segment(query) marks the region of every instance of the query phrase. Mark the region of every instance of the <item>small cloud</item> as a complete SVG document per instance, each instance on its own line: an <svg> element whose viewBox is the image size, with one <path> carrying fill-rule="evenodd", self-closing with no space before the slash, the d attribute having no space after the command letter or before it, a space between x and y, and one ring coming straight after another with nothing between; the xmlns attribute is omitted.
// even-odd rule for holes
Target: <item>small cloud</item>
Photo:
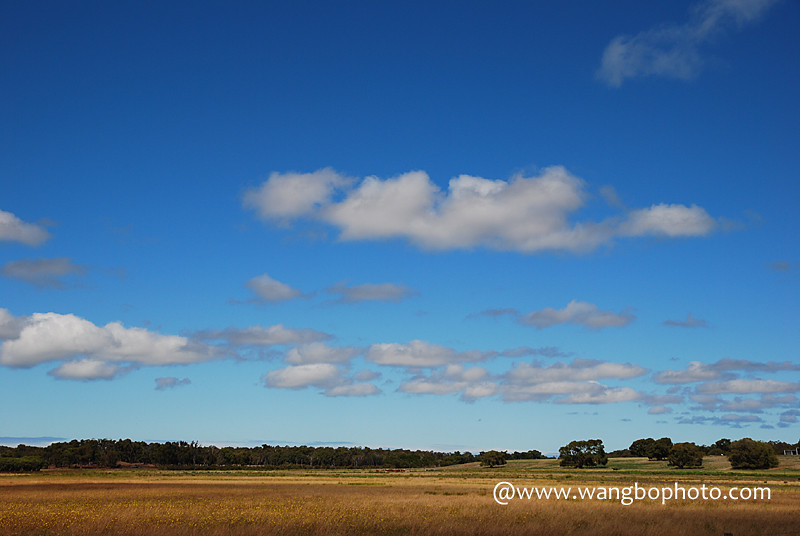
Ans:
<svg viewBox="0 0 800 536"><path fill-rule="evenodd" d="M696 388L696 392L700 394L746 394L769 393L791 393L800 391L800 383L785 382L773 380L747 379L737 379L733 380L708 382L700 385Z"/></svg>
<svg viewBox="0 0 800 536"><path fill-rule="evenodd" d="M568 352L563 352L556 347L549 346L545 347L534 348L525 346L504 350L497 353L498 356L507 357L542 356L540 357L559 358L569 357L574 354Z"/></svg>
<svg viewBox="0 0 800 536"><path fill-rule="evenodd" d="M625 311L618 313L601 310L594 304L572 300L564 309L555 309L550 307L523 315L518 320L520 324L535 326L538 330L560 324L572 324L581 325L593 329L600 329L608 327L622 327L628 325L634 320L635 316Z"/></svg>
<svg viewBox="0 0 800 536"><path fill-rule="evenodd" d="M179 386L192 384L189 378L179 379L175 377L161 377L155 379L156 385L155 390L165 390L174 388Z"/></svg>
<svg viewBox="0 0 800 536"><path fill-rule="evenodd" d="M52 236L42 226L35 224L24 222L12 213L0 210L0 241L16 242L31 246L38 246L48 240Z"/></svg>
<svg viewBox="0 0 800 536"><path fill-rule="evenodd" d="M360 397L376 395L381 393L380 389L374 385L369 383L354 383L350 384L339 385L325 390L323 394L330 397L338 397L342 396L347 397Z"/></svg>
<svg viewBox="0 0 800 536"><path fill-rule="evenodd" d="M650 408L649 407L648 414L655 415L666 414L671 413L673 412L672 408L670 408L666 406L660 405L662 406L654 406Z"/></svg>
<svg viewBox="0 0 800 536"><path fill-rule="evenodd" d="M299 344L305 344L334 338L329 334L311 329L301 329L287 328L280 324L268 327L254 326L246 328L227 328L223 330L206 330L197 332L192 335L193 339L201 341L224 341L233 346L275 346Z"/></svg>
<svg viewBox="0 0 800 536"><path fill-rule="evenodd" d="M377 284L367 283L359 285L347 286L343 283L338 283L325 290L330 294L339 295L338 303L351 304L359 303L365 301L373 301L392 302L397 303L418 295L418 292L406 286L392 283L385 283Z"/></svg>
<svg viewBox="0 0 800 536"><path fill-rule="evenodd" d="M319 363L327 363L331 364L348 362L360 352L356 347L332 347L320 342L313 342L291 348L287 353L285 361L290 364L297 365Z"/></svg>
<svg viewBox="0 0 800 536"><path fill-rule="evenodd" d="M325 363L314 363L316 364L294 365L268 372L263 378L267 387L275 388L296 389L302 389L310 386L325 387L330 387L339 382L341 373L337 366Z"/></svg>
<svg viewBox="0 0 800 536"><path fill-rule="evenodd" d="M704 328L708 327L706 320L696 318L689 312L685 320L668 320L664 321L664 325L676 327L689 328Z"/></svg>
<svg viewBox="0 0 800 536"><path fill-rule="evenodd" d="M286 284L272 278L266 273L255 277L246 282L245 286L251 290L256 295L258 300L262 300L266 302L273 303L295 299L303 296L302 292L293 288Z"/></svg>
<svg viewBox="0 0 800 536"><path fill-rule="evenodd" d="M413 340L406 344L394 343L385 343L373 344L367 349L366 360L381 365L404 367L437 367L462 362L469 362L482 361L494 355L494 353L477 351L459 352L453 349L419 340Z"/></svg>
<svg viewBox="0 0 800 536"><path fill-rule="evenodd" d="M64 278L71 276L84 276L87 271L86 267L73 264L69 258L56 258L52 259L34 259L13 261L7 262L0 270L0 275L26 282L39 288L46 288L63 289L67 287Z"/></svg>
<svg viewBox="0 0 800 536"><path fill-rule="evenodd" d="M96 359L88 358L66 362L55 369L49 372L49 374L61 379L80 380L97 380L99 379L110 380L120 374L123 370L119 365L110 363Z"/></svg>
<svg viewBox="0 0 800 536"><path fill-rule="evenodd" d="M776 261L767 264L768 268L774 271L779 272L787 273L792 270L793 266L790 262L786 261Z"/></svg>

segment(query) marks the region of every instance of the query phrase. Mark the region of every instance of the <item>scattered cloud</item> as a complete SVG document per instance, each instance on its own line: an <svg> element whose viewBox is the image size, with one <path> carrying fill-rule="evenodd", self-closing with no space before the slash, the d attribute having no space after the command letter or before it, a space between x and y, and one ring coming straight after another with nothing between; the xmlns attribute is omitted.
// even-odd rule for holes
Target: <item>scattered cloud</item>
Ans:
<svg viewBox="0 0 800 536"><path fill-rule="evenodd" d="M201 341L224 341L233 346L261 346L265 347L285 345L304 344L332 339L332 335L311 329L301 329L287 328L280 324L268 327L254 326L243 328L228 328L221 330L205 330L194 333L192 338Z"/></svg>
<svg viewBox="0 0 800 536"><path fill-rule="evenodd" d="M545 347L534 348L525 346L504 350L497 353L498 356L505 357L542 356L540 357L559 358L569 357L573 354L568 352L563 352L556 347L549 346Z"/></svg>
<svg viewBox="0 0 800 536"><path fill-rule="evenodd" d="M658 76L688 80L694 77L702 70L704 63L702 51L703 46L711 43L718 35L739 29L758 20L777 0L706 0L694 6L689 20L682 24L661 25L632 36L620 35L612 39L604 51L598 77L612 87L620 87L626 79L642 76Z"/></svg>
<svg viewBox="0 0 800 536"><path fill-rule="evenodd" d="M365 301L401 302L414 296L418 295L418 292L406 286L392 283L386 283L376 284L368 283L351 286L347 286L343 283L338 283L325 290L330 294L339 295L338 303L351 304L359 303Z"/></svg>
<svg viewBox="0 0 800 536"><path fill-rule="evenodd" d="M246 282L245 286L255 294L258 300L273 303L290 300L303 297L303 292L293 288L286 284L272 278L266 273L255 277Z"/></svg>
<svg viewBox="0 0 800 536"><path fill-rule="evenodd" d="M366 354L366 360L381 365L404 367L435 367L464 362L473 362L485 360L492 356L491 352L472 351L460 352L448 347L432 344L418 339L405 344L395 343L384 343L374 344L369 347Z"/></svg>
<svg viewBox="0 0 800 536"><path fill-rule="evenodd" d="M653 377L657 384L680 384L725 379L734 379L736 375L732 371L758 372L771 373L786 371L800 371L800 364L793 363L788 361L782 362L758 362L747 360L737 360L726 358L710 364L706 364L696 361L690 362L684 370L669 370L658 373Z"/></svg>
<svg viewBox="0 0 800 536"><path fill-rule="evenodd" d="M796 383L771 380L749 379L734 379L736 380L718 381L705 383L700 385L696 388L696 392L700 394L744 394L767 393L790 393L800 391L800 382Z"/></svg>
<svg viewBox="0 0 800 536"><path fill-rule="evenodd" d="M654 406L648 409L648 414L655 415L672 413L673 409L666 406L661 405L659 406Z"/></svg>
<svg viewBox="0 0 800 536"><path fill-rule="evenodd" d="M352 347L332 347L319 342L312 342L291 348L286 354L285 361L290 364L295 365L322 363L334 364L339 363L345 363L349 361L359 353L359 349Z"/></svg>
<svg viewBox="0 0 800 536"><path fill-rule="evenodd" d="M689 328L704 328L708 327L707 321L702 319L696 318L689 312L685 320L668 320L664 321L664 325L676 327Z"/></svg>
<svg viewBox="0 0 800 536"><path fill-rule="evenodd" d="M376 395L381 393L381 390L373 384L360 382L362 383L355 383L339 385L327 389L324 393L326 396L333 397L345 396L350 397L354 396L359 397Z"/></svg>
<svg viewBox="0 0 800 536"><path fill-rule="evenodd" d="M355 381L351 378L346 377L342 369L334 365L326 363L315 363L300 365L291 365L281 369L273 370L263 376L265 387L274 388L293 389L297 390L309 387L315 387L323 389L323 394L331 397L348 396L370 396L380 394L381 390L374 385L363 381Z"/></svg>
<svg viewBox="0 0 800 536"><path fill-rule="evenodd" d="M155 379L156 385L155 390L165 390L174 388L179 386L192 384L189 378L178 379L177 377L160 377Z"/></svg>
<svg viewBox="0 0 800 536"><path fill-rule="evenodd" d="M52 259L34 259L13 261L7 262L0 270L0 275L26 282L39 288L65 289L68 285L63 279L69 276L84 276L87 271L86 267L74 264L67 258L56 258Z"/></svg>
<svg viewBox="0 0 800 536"><path fill-rule="evenodd" d="M51 237L50 233L45 230L42 226L35 224L24 222L12 213L0 210L0 241L15 242L31 246L39 246Z"/></svg>
<svg viewBox="0 0 800 536"><path fill-rule="evenodd" d="M600 329L608 327L621 327L629 325L636 317L625 310L619 313L601 310L594 304L572 300L564 309L555 309L550 307L523 315L518 318L519 323L532 326L541 329L564 323L580 325L593 329Z"/></svg>
<svg viewBox="0 0 800 536"><path fill-rule="evenodd" d="M405 239L425 249L434 250L485 248L533 253L545 251L585 252L613 243L615 238L652 236L673 237L705 236L718 228L718 222L697 205L661 204L626 212L619 207L610 207L621 212L600 221L570 222L570 216L584 206L588 197L585 182L559 166L544 168L538 176L528 177L519 174L506 181L463 175L451 179L445 193L422 171L413 171L386 180L370 176L358 183L327 168L310 174L274 173L260 186L245 193L242 206L254 210L261 219L286 223L299 219L312 219L340 229L339 239L344 241L363 240Z"/></svg>

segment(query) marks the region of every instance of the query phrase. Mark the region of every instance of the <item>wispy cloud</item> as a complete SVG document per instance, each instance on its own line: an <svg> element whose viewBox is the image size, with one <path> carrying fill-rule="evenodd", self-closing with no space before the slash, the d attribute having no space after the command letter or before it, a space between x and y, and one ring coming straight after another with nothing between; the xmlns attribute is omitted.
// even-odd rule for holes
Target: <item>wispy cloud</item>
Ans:
<svg viewBox="0 0 800 536"><path fill-rule="evenodd" d="M403 367L438 367L457 363L482 361L493 356L493 352L470 351L459 352L451 348L418 340L413 340L405 344L395 343L380 343L371 345L367 350L366 359L371 362L381 365Z"/></svg>
<svg viewBox="0 0 800 536"><path fill-rule="evenodd" d="M273 303L295 299L303 296L302 292L290 286L271 277L267 273L254 277L246 282L245 286L255 294L258 300Z"/></svg>
<svg viewBox="0 0 800 536"><path fill-rule="evenodd" d="M165 390L170 389L181 386L192 384L189 378L180 379L176 377L160 377L155 379L156 386L154 390Z"/></svg>
<svg viewBox="0 0 800 536"><path fill-rule="evenodd" d="M692 237L708 235L720 225L701 207L695 205L661 204L619 213L620 207L613 207L614 213L602 221L571 222L570 217L584 206L588 196L585 182L558 165L544 169L538 176L526 177L519 174L506 181L463 175L451 179L445 193L422 171L413 171L386 180L370 176L359 183L338 175L328 168L309 174L272 174L266 182L244 194L243 207L254 210L264 220L287 223L299 219L316 220L339 228L342 241L365 240L405 239L425 249L434 250L485 248L533 253L545 251L586 252L624 237ZM285 206L281 201L290 192L292 201ZM317 186L306 189L308 182Z"/></svg>
<svg viewBox="0 0 800 536"><path fill-rule="evenodd" d="M39 288L48 288L61 289L68 288L68 283L64 280L70 276L84 276L87 271L86 267L74 264L67 258L56 258L52 259L33 259L10 261L0 268L0 275L26 282Z"/></svg>
<svg viewBox="0 0 800 536"><path fill-rule="evenodd" d="M195 332L191 338L201 341L223 341L233 346L260 346L264 347L282 345L303 344L332 339L332 335L316 330L304 328L298 329L285 327L281 323L270 327L254 326L243 328L236 328L232 327L220 330L206 330Z"/></svg>
<svg viewBox="0 0 800 536"><path fill-rule="evenodd" d="M685 320L668 320L664 321L664 325L676 327L689 328L704 328L708 327L707 321L702 319L696 318L689 312Z"/></svg>
<svg viewBox="0 0 800 536"><path fill-rule="evenodd" d="M598 329L610 327L622 327L631 323L636 317L625 310L618 313L599 309L595 304L573 300L562 309L556 309L549 307L520 316L517 321L522 324L532 326L541 329L561 324L572 324L581 325L593 329Z"/></svg>
<svg viewBox="0 0 800 536"><path fill-rule="evenodd" d="M52 236L41 225L24 222L12 213L0 210L0 241L16 242L31 246L38 246L48 240Z"/></svg>
<svg viewBox="0 0 800 536"><path fill-rule="evenodd" d="M626 79L642 76L658 76L682 79L691 79L701 71L704 65L702 48L720 34L739 29L758 20L777 0L707 0L695 6L688 21L684 23L658 26L633 36L621 35L614 38L604 51L598 77L610 86L619 88Z"/></svg>
<svg viewBox="0 0 800 536"><path fill-rule="evenodd" d="M325 290L330 294L339 296L338 303L353 304L368 301L392 302L397 303L418 295L418 292L406 286L393 283L384 283L376 284L370 283L348 286L343 283L338 283Z"/></svg>

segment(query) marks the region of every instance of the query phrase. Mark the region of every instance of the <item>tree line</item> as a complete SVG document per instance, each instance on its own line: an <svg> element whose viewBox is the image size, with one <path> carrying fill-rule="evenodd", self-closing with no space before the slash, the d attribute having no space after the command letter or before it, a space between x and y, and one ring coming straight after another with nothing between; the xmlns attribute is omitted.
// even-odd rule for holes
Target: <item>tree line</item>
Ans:
<svg viewBox="0 0 800 536"><path fill-rule="evenodd" d="M155 442L151 443L126 439L90 439L53 443L46 447L20 445L16 447L0 447L0 471L34 471L47 467L99 467L106 468L138 466L154 466L164 468L358 468L409 468L445 466L478 461L483 453L476 456L469 452L440 452L416 450L357 447L272 446L266 444L254 447L228 447L204 446L195 441ZM539 451L505 453L512 459L523 459L542 455Z"/></svg>

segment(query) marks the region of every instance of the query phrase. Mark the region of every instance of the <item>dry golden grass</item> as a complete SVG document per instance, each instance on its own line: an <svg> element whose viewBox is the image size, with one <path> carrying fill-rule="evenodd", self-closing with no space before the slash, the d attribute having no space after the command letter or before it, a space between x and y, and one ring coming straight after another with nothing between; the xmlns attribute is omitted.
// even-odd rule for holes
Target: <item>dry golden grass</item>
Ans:
<svg viewBox="0 0 800 536"><path fill-rule="evenodd" d="M701 473L681 472L634 460L624 460L619 467L592 471L564 470L552 462L513 462L505 467L491 470L469 467L414 471L403 474L385 474L363 471L334 471L255 473L206 473L139 471L50 472L36 475L0 476L0 535L209 535L390 534L551 535L594 534L671 536L680 535L800 535L800 471L792 466L756 473L722 471ZM561 500L517 501L503 507L492 500L492 488L501 479L522 486L624 486L634 484L659 486L679 480L683 485L771 486L771 501L677 501L664 505L646 501L623 507L618 501Z"/></svg>

